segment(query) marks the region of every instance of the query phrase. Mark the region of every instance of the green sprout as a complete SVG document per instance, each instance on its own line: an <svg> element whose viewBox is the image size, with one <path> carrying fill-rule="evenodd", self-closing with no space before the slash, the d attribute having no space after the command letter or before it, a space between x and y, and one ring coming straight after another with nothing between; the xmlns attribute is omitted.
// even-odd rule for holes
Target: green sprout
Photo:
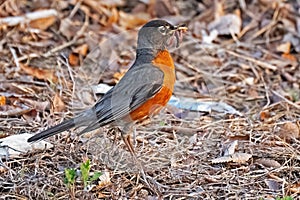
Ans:
<svg viewBox="0 0 300 200"><path fill-rule="evenodd" d="M76 174L76 170L73 168L66 168L65 171L65 176L64 183L67 184L68 187L73 186L75 182Z"/></svg>
<svg viewBox="0 0 300 200"><path fill-rule="evenodd" d="M88 160L84 163L83 163L80 165L81 177L83 181L84 185L84 189L86 190L89 183L98 179L102 174L101 172L95 172L92 177L91 175L90 177L89 173L90 175L90 168L91 168L90 164L90 160Z"/></svg>

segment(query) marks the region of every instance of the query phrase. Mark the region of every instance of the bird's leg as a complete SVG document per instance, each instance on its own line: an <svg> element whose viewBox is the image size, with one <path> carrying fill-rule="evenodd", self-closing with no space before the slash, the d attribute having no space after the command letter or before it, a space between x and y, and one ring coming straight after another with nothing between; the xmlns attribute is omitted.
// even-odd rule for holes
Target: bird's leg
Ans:
<svg viewBox="0 0 300 200"><path fill-rule="evenodd" d="M124 132L120 133L122 134L122 138L125 144L129 151L136 161L137 161L137 158L135 153L134 148L131 141L131 135L127 133L125 135Z"/></svg>
<svg viewBox="0 0 300 200"><path fill-rule="evenodd" d="M113 147L116 147L117 136L116 132L118 132L116 131L120 129L113 128L113 133L114 131L113 135L114 133L113 145L112 143Z"/></svg>
<svg viewBox="0 0 300 200"><path fill-rule="evenodd" d="M144 167L138 159L134 150L134 148L131 141L131 137L132 127L125 126L123 129L120 129L122 137L123 140L127 148L131 154L136 164L137 164L141 174L145 182L151 190L152 189L158 195L160 195L160 193L159 189L154 186L154 187L149 184L148 179L145 172ZM151 177L150 180L150 181L156 183Z"/></svg>
<svg viewBox="0 0 300 200"><path fill-rule="evenodd" d="M146 183L149 185L149 182L148 184L147 180L143 165L140 163L135 153L134 148L131 141L131 135L130 135L132 131L132 126L125 126L121 131L122 138L127 148L131 154L134 160L141 172L143 177L144 178Z"/></svg>

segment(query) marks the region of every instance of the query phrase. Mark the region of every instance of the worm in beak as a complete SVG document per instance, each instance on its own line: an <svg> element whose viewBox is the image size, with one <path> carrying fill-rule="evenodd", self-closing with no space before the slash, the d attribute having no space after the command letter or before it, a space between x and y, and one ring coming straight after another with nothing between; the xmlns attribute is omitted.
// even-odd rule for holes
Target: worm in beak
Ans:
<svg viewBox="0 0 300 200"><path fill-rule="evenodd" d="M182 42L183 34L183 33L187 31L188 29L185 24L181 24L183 25L174 26L175 35L176 39L176 48L178 48L180 43Z"/></svg>

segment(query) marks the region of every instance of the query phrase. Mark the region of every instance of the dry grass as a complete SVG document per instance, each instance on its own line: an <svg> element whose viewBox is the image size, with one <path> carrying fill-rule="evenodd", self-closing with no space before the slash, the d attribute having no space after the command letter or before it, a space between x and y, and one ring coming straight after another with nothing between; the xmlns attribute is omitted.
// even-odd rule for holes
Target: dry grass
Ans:
<svg viewBox="0 0 300 200"><path fill-rule="evenodd" d="M0 165L0 191L2 199L190 199L272 199L289 195L297 199L300 192L300 150L299 131L300 105L299 101L300 71L298 59L297 45L288 54L281 54L274 49L284 42L283 38L289 31L294 34L285 24L289 18L286 14L294 5L288 2L269 7L262 2L252 2L247 5L247 12L242 9L242 20L249 20L259 13L258 19L265 20L266 26L258 24L246 27L233 39L228 36L219 36L212 44L204 44L198 34L203 26L198 22L209 23L212 19L213 8L209 7L194 18L188 18L187 22L191 27L179 49L172 50L177 68L177 81L174 94L179 97L188 97L199 100L224 102L232 106L244 115L238 116L221 113L186 112L187 117L177 118L179 110L169 107L159 115L137 127L134 138L136 154L146 173L148 185L136 164L125 147L117 130L110 127L105 127L80 137L75 137L76 130L49 139L55 145L53 149L37 152L29 152L13 159L2 159ZM134 58L134 47L137 29L122 31L122 25L103 27L96 23L86 26L89 21L76 14L76 20L81 19L82 27L76 27L82 35L64 35L60 32L55 35L56 25L48 32L43 32L45 40L37 39L36 44L31 41L23 43L21 39L33 33L24 31L21 27L2 29L2 33L12 33L6 38L0 37L4 43L0 61L1 97L8 93L9 100L21 104L32 106L27 100L31 100L40 106L47 101L47 107L24 113L11 114L0 118L0 129L4 136L26 132L34 133L73 115L74 112L91 105L98 97L92 94L90 86L100 82L114 84L120 75L115 72L121 72L129 66ZM84 191L82 182L78 177L74 186L70 188L64 182L64 168L78 168L87 157L91 162L91 171L109 172L110 183L92 182L95 186L89 191ZM28 61L30 65L40 68L56 69L57 82L38 79L32 74L27 74L16 66L16 55L22 63L29 55L33 56ZM92 50L80 68L72 66L65 59L73 49L87 43ZM221 157L234 142L238 142L234 152L248 154L253 157L244 162L232 162L212 163L213 159ZM52 106L55 93L65 102L65 108L58 112L48 105L49 98ZM100 14L93 10L89 4L93 19ZM229 0L226 8L238 4ZM102 39L110 34L116 34L112 39ZM71 10L60 10L65 14L70 14ZM61 39L65 37L74 37L69 40ZM86 35L88 31L98 34ZM42 48L42 44L54 44L46 46ZM293 19L300 19L296 14ZM31 55L39 51L43 53ZM100 29L101 34L95 31ZM14 53L13 49L19 50Z"/></svg>

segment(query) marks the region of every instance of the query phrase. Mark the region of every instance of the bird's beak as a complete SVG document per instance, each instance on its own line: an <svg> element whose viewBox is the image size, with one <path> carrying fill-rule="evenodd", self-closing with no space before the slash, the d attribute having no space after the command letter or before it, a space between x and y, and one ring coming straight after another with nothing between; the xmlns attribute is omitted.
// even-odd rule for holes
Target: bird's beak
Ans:
<svg viewBox="0 0 300 200"><path fill-rule="evenodd" d="M183 31L184 32L188 30L188 27L184 24L180 24L182 25L174 26L175 31Z"/></svg>
<svg viewBox="0 0 300 200"><path fill-rule="evenodd" d="M180 47L179 46L179 44L182 40L182 37L183 33L187 31L188 29L186 25L185 24L181 24L183 25L174 26L174 29L173 29L175 33L176 41L176 48Z"/></svg>

